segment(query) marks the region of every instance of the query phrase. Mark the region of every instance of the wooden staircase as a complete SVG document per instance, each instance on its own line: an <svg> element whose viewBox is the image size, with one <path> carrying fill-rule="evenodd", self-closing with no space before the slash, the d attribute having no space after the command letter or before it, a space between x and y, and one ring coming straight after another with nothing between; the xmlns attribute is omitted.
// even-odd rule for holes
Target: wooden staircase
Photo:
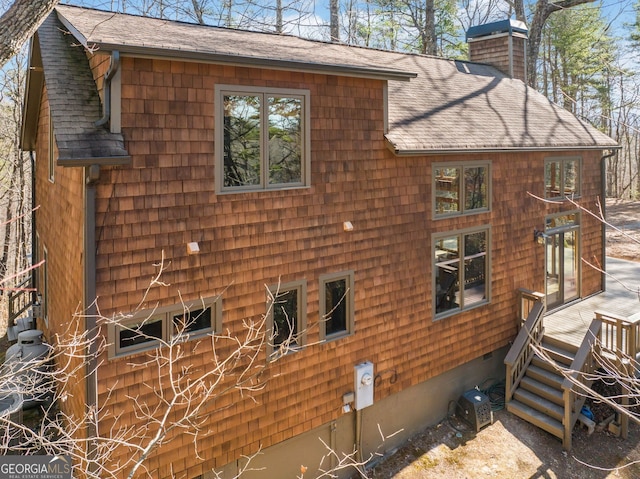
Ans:
<svg viewBox="0 0 640 479"><path fill-rule="evenodd" d="M578 348L547 337L543 336L539 353L535 353L518 386L513 392L513 397L507 404L507 410L512 413L563 440L566 432L563 423L565 415L565 405L563 387L564 377L560 371L569 369L575 359Z"/></svg>
<svg viewBox="0 0 640 479"><path fill-rule="evenodd" d="M521 289L520 319L519 323L520 329L504 361L506 366L505 401L507 410L561 439L565 450L571 450L572 431L586 398L596 366L592 351L602 331L602 320L597 318L593 320L579 348L545 336L543 318L546 311L543 294Z"/></svg>

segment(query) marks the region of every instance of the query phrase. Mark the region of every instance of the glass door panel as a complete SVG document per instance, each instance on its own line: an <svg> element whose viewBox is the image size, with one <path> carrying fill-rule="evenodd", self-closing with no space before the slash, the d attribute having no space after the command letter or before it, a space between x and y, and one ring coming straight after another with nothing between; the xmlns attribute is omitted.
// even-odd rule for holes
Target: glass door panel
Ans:
<svg viewBox="0 0 640 479"><path fill-rule="evenodd" d="M579 297L579 261L578 242L579 228L573 228L548 234L545 247L546 275L546 290L547 308L551 309L556 306L562 305Z"/></svg>
<svg viewBox="0 0 640 479"><path fill-rule="evenodd" d="M561 264L560 260L561 256L558 235L550 235L546 240L546 295L547 309L562 303L562 298L560 285L561 277Z"/></svg>

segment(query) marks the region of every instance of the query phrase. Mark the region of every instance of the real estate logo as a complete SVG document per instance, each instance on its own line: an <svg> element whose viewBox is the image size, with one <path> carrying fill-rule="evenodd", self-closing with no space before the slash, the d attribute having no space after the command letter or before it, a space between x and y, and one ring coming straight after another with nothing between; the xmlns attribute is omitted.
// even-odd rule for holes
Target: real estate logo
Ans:
<svg viewBox="0 0 640 479"><path fill-rule="evenodd" d="M71 462L69 456L0 456L0 479L71 479Z"/></svg>

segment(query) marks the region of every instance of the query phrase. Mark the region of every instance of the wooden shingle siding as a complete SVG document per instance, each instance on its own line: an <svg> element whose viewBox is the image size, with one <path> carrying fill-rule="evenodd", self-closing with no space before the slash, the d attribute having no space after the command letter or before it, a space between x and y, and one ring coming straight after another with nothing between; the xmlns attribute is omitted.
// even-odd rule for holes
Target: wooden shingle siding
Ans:
<svg viewBox="0 0 640 479"><path fill-rule="evenodd" d="M517 153L395 157L383 141L383 85L382 81L194 63L124 57L122 61L122 130L133 165L103 169L97 189L97 269L99 305L103 314L131 312L140 301L164 251L166 270L162 280L170 286L151 288L145 307L178 304L178 290L186 300L223 294L223 328L242 335L242 318L256 318L265 313L265 285L307 279L307 347L266 367L267 387L255 394L256 403L233 392L215 401L207 435L196 446L206 462L195 462L192 446L181 439L162 448L150 461L152 475L167 477L188 470L191 477L339 418L343 394L353 389L353 365L370 359L382 376L375 389L376 401L507 345L516 333L517 287L544 290L544 248L533 241L533 230L544 226L544 216L561 208L534 200L527 192L544 195L544 153ZM231 84L310 90L311 126L311 188L216 195L214 188L214 85ZM432 234L489 225L491 233L491 303L436 321L432 314ZM490 212L435 220L432 216L432 164L438 162L491 161L493 206ZM319 275L353 269L355 278L355 334L318 345ZM105 401L107 390L115 386L109 409L135 422L127 396L152 398L142 384L151 377L151 371L129 365L147 357L143 354L105 360L99 371L99 398ZM598 191L598 154L583 154L583 191L590 203ZM206 340L183 362L204 371L210 362L211 349ZM583 251L590 255L600 255L600 236L590 233L583 238ZM583 268L583 295L600 289L597 277ZM201 253L187 257L186 242L198 241ZM352 232L342 230L345 220L353 223Z"/></svg>
<svg viewBox="0 0 640 479"><path fill-rule="evenodd" d="M55 334L83 333L84 327L82 314L83 268L82 258L83 242L83 171L79 169L67 169L55 166L55 181L50 183L48 170L50 118L46 89L46 85L43 92L39 119L36 158L36 204L39 208L36 213L36 222L39 241L37 254L39 259L43 259L43 247L47 247L48 259L48 326L39 319L37 327L43 330L47 341L55 344L56 339ZM85 409L84 373L81 369L76 380L69 383L71 390L67 401L61 405L67 412L76 414L81 417ZM36 274L39 291L43 289L43 267ZM54 221L43 221L44 218L54 218ZM57 148L53 156L57 159ZM63 278L54 282L53 278Z"/></svg>

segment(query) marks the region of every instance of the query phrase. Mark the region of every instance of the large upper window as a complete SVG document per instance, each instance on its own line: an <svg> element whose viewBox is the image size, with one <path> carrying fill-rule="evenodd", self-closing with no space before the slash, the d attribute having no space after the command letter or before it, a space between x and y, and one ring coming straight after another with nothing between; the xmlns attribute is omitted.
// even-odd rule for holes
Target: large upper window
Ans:
<svg viewBox="0 0 640 479"><path fill-rule="evenodd" d="M217 192L287 188L308 186L310 177L309 158L308 90L249 89L244 87L218 86L216 90L216 99L219 105L216 117L216 156L219 160L216 164Z"/></svg>
<svg viewBox="0 0 640 479"><path fill-rule="evenodd" d="M444 315L470 308L488 301L489 293L489 260L488 256L489 246L489 232L488 228L476 230L450 233L442 235L436 235L434 243L434 297L436 317L440 315Z"/></svg>
<svg viewBox="0 0 640 479"><path fill-rule="evenodd" d="M172 339L186 340L209 333L219 332L222 326L221 301L219 297L197 300L181 305L166 307L148 311L142 311L131 316L124 318L116 324L111 326L109 330L111 350L111 355L127 354L157 346Z"/></svg>
<svg viewBox="0 0 640 479"><path fill-rule="evenodd" d="M319 307L321 324L320 331L320 335L321 339L332 339L348 335L353 333L354 325L354 276L352 271L334 274L321 276L319 280L320 292L320 303Z"/></svg>
<svg viewBox="0 0 640 479"><path fill-rule="evenodd" d="M306 281L299 281L273 286L269 290L267 324L268 338L268 354L276 356L281 355L299 348L304 345L306 322Z"/></svg>
<svg viewBox="0 0 640 479"><path fill-rule="evenodd" d="M433 170L434 183L433 188L435 199L435 216L473 213L490 210L490 170L488 162L471 162L462 164L453 164L449 163L434 165Z"/></svg>
<svg viewBox="0 0 640 479"><path fill-rule="evenodd" d="M545 161L545 198L560 198L568 196L580 196L580 158L569 157L567 158L550 158Z"/></svg>

